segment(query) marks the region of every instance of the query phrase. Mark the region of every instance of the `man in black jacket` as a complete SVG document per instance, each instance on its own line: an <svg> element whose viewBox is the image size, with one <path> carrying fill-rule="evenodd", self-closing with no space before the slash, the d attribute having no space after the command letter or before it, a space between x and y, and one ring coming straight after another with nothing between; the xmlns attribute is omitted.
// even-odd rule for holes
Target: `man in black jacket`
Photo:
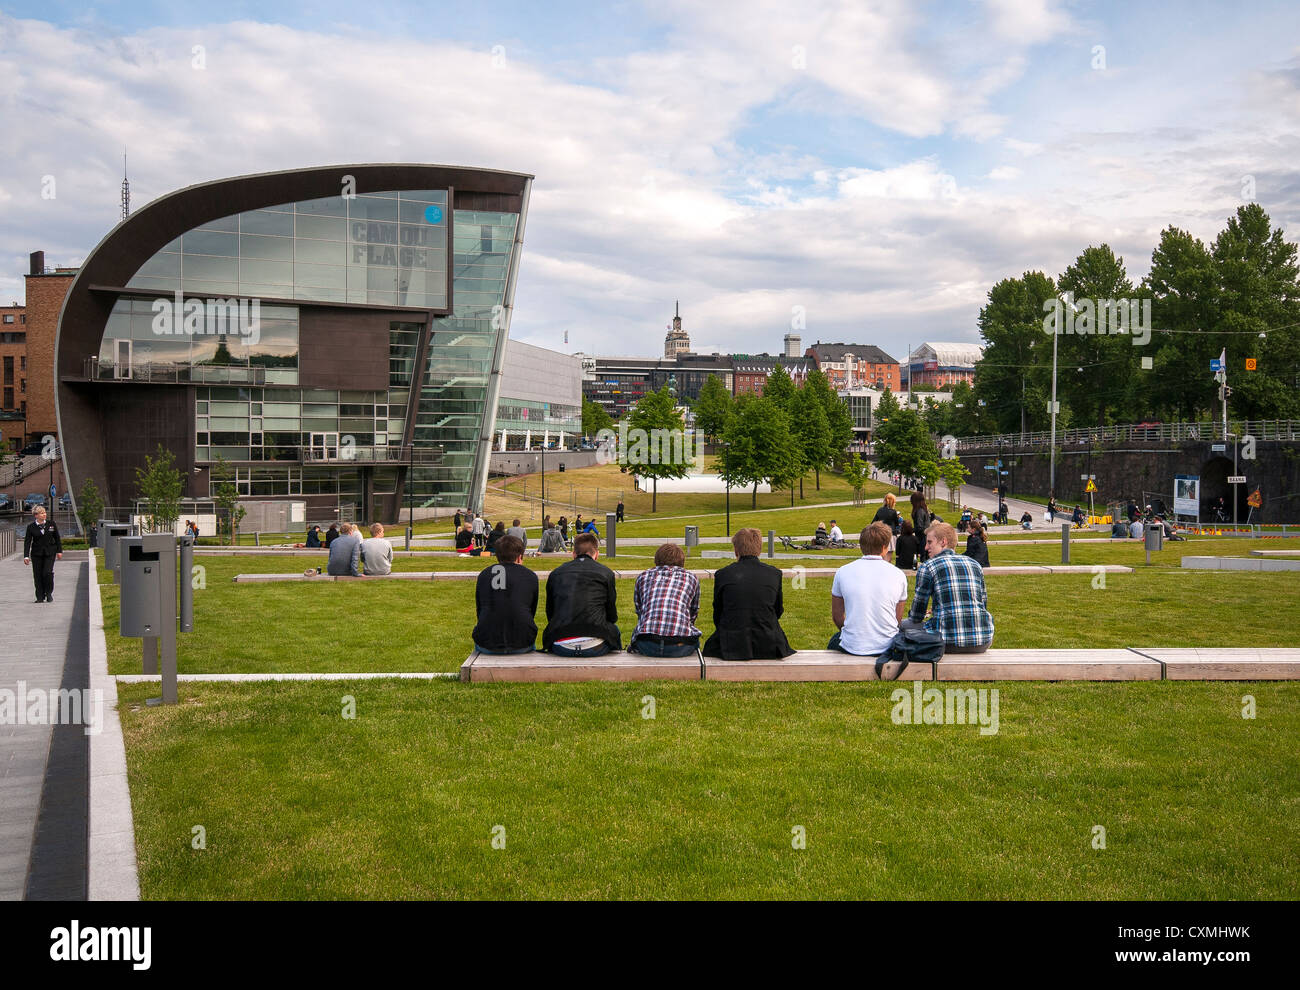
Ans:
<svg viewBox="0 0 1300 990"><path fill-rule="evenodd" d="M480 652L499 654L529 653L534 651L537 633L535 618L539 597L539 582L536 573L519 563L524 549L520 539L506 534L496 541L496 550L499 562L482 570L476 582L476 602L477 624L472 633L473 641Z"/></svg>
<svg viewBox="0 0 1300 990"><path fill-rule="evenodd" d="M550 572L547 579L546 611L548 623L543 635L543 649L560 656L591 657L622 649L621 636L617 623L615 575L610 569L598 563L599 539L590 533L579 533L573 541L573 559Z"/></svg>
<svg viewBox="0 0 1300 990"><path fill-rule="evenodd" d="M27 528L24 540L24 563L32 566L35 589L35 603L51 602L54 583L54 563L62 557L61 539L55 523L46 521L46 509L38 505L33 512L34 520Z"/></svg>
<svg viewBox="0 0 1300 990"><path fill-rule="evenodd" d="M702 654L727 660L778 659L794 654L778 621L783 613L782 574L779 569L761 562L758 558L762 543L761 535L755 527L737 530L732 542L738 561L716 572L714 583L713 614L715 630L703 647Z"/></svg>

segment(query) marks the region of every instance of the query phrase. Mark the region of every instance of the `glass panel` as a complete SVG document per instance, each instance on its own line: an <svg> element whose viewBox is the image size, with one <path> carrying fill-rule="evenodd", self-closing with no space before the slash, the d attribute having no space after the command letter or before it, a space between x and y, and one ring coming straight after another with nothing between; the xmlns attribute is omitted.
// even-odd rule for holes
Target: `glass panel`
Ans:
<svg viewBox="0 0 1300 990"><path fill-rule="evenodd" d="M315 264L342 265L346 263L346 245L340 242L296 239L295 244L296 260Z"/></svg>
<svg viewBox="0 0 1300 990"><path fill-rule="evenodd" d="M301 201L296 204L297 215L318 215L344 217L346 213L347 201L340 197L329 197L321 199L306 201Z"/></svg>
<svg viewBox="0 0 1300 990"><path fill-rule="evenodd" d="M239 267L241 281L245 282L280 285L288 287L293 285L294 268L291 261L247 260L241 259ZM286 244L292 244L286 240Z"/></svg>
<svg viewBox="0 0 1300 990"><path fill-rule="evenodd" d="M242 259L261 259L279 261L293 261L293 238L244 234L240 235L240 253ZM251 281L258 281L252 277Z"/></svg>
<svg viewBox="0 0 1300 990"><path fill-rule="evenodd" d="M308 264L299 262L295 266L296 285L303 287L327 287L341 289L346 287L347 269L342 266Z"/></svg>
<svg viewBox="0 0 1300 990"><path fill-rule="evenodd" d="M180 254L160 252L147 261L137 272L136 276L175 277L180 277Z"/></svg>
<svg viewBox="0 0 1300 990"><path fill-rule="evenodd" d="M363 220L388 221L396 221L398 217L398 203L396 199L388 199L372 198L362 195L350 202L348 214L350 219L355 218Z"/></svg>
<svg viewBox="0 0 1300 990"><path fill-rule="evenodd" d="M233 256L229 258L200 256L185 254L183 261L183 275L186 280L195 279L235 282L238 278L237 263ZM210 235L214 236L227 236L225 235Z"/></svg>
<svg viewBox="0 0 1300 990"><path fill-rule="evenodd" d="M245 234L254 234L292 236L293 232L294 221L292 216L284 213L260 211L251 211L240 215L240 231Z"/></svg>
<svg viewBox="0 0 1300 990"><path fill-rule="evenodd" d="M298 238L312 238L343 241L347 238L347 221L341 217L337 219L327 217L305 216L300 214L296 219L296 233Z"/></svg>
<svg viewBox="0 0 1300 990"><path fill-rule="evenodd" d="M186 255L196 254L229 257L236 257L238 253L238 235L201 228L197 230L185 233L182 238L183 250Z"/></svg>

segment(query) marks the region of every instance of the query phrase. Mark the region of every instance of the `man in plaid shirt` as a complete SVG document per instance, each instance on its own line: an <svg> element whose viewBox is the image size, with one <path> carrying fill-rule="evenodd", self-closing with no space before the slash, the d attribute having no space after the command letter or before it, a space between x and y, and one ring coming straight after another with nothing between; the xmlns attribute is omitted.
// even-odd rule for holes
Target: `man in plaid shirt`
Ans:
<svg viewBox="0 0 1300 990"><path fill-rule="evenodd" d="M664 657L684 657L696 653L701 632L693 624L699 615L700 587L698 579L684 567L685 556L682 548L669 542L660 547L655 555L655 567L640 574L635 583L633 600L638 622L628 649L647 656Z"/></svg>
<svg viewBox="0 0 1300 990"><path fill-rule="evenodd" d="M934 523L926 531L926 547L931 557L918 565L914 599L907 622L918 624L924 620L929 603L933 599L933 616L924 628L943 635L946 653L982 653L991 643L994 631L993 619L987 608L987 596L981 565L971 557L957 555L954 551L957 542L954 528L946 523Z"/></svg>

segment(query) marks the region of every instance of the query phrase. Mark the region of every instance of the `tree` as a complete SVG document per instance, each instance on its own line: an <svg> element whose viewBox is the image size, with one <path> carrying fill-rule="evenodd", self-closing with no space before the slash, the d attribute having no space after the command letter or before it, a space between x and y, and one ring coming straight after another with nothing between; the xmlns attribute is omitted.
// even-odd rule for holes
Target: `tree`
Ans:
<svg viewBox="0 0 1300 990"><path fill-rule="evenodd" d="M938 464L938 471L948 488L949 492L949 501L956 506L960 506L960 489L971 473L958 458L944 458Z"/></svg>
<svg viewBox="0 0 1300 990"><path fill-rule="evenodd" d="M139 496L145 503L145 512L150 530L158 532L173 532L180 513L180 503L183 487L183 476L176 467L173 454L159 443L156 455L146 457L146 465L144 469L137 468L135 472Z"/></svg>
<svg viewBox="0 0 1300 990"><path fill-rule="evenodd" d="M803 498L803 477L810 466L818 473L818 488L820 467L826 465L831 453L831 431L826 415L818 397L805 388L797 391L793 397L790 412L793 437L800 454L800 467L799 474L800 498Z"/></svg>
<svg viewBox="0 0 1300 990"><path fill-rule="evenodd" d="M980 311L978 325L984 344L984 352L976 367L973 392L976 402L982 400L995 432L1015 432L1038 428L1046 418L1048 394L1043 383L1050 380L1052 336L1044 332L1043 302L1056 299L1056 286L1043 272L1030 271L1017 278L1002 279L989 290L987 303Z"/></svg>
<svg viewBox="0 0 1300 990"><path fill-rule="evenodd" d="M1080 329L1079 321L1088 310L1092 310L1090 333L1062 334L1058 342L1058 399L1068 404L1079 421L1104 426L1112 413L1119 413L1122 419L1131 404L1136 360L1131 335L1114 335L1096 331L1105 329L1106 314L1099 301L1135 297L1135 290L1127 275L1122 258L1116 256L1107 244L1086 248L1057 280L1058 291L1071 294L1080 314L1076 317L1076 330Z"/></svg>
<svg viewBox="0 0 1300 990"><path fill-rule="evenodd" d="M77 517L85 534L90 532L103 512L105 502L93 479L87 476L80 489L76 500L77 508Z"/></svg>
<svg viewBox="0 0 1300 990"><path fill-rule="evenodd" d="M695 405L696 426L708 437L715 438L725 431L728 421L734 414L734 403L731 395L726 387L716 375L710 374L704 382Z"/></svg>
<svg viewBox="0 0 1300 990"><path fill-rule="evenodd" d="M213 497L219 511L219 520L224 514L227 524L227 530L232 546L236 541L238 524L246 514L246 509L238 504L239 495L235 480L235 472L225 459L219 455L211 472L213 478L218 481Z"/></svg>
<svg viewBox="0 0 1300 990"><path fill-rule="evenodd" d="M864 493L870 470L869 466L856 451L851 453L844 469L844 477L853 489L855 504L861 505L864 500Z"/></svg>
<svg viewBox="0 0 1300 990"><path fill-rule="evenodd" d="M756 508L757 485L765 479L779 485L790 469L789 465L800 461L792 438L789 417L779 406L763 395L738 404L738 412L729 425L724 438L730 448L724 464L724 478L729 485L739 487L752 486L751 508Z"/></svg>
<svg viewBox="0 0 1300 990"><path fill-rule="evenodd" d="M582 428L584 436L593 437L603 429L613 429L613 420L602 406L583 396L582 405Z"/></svg>
<svg viewBox="0 0 1300 990"><path fill-rule="evenodd" d="M817 398L826 414L830 435L830 460L837 463L841 461L854 436L854 421L846 401L835 392L825 375L820 369L815 369L808 374L803 388ZM820 489L819 471L817 477L817 489Z"/></svg>
<svg viewBox="0 0 1300 990"><path fill-rule="evenodd" d="M935 444L918 413L911 409L902 409L878 426L875 433L876 463L882 470L896 472L904 476L919 476L924 462L934 462L936 455Z"/></svg>
<svg viewBox="0 0 1300 990"><path fill-rule="evenodd" d="M646 393L638 402L629 415L629 441L627 449L620 450L619 457L620 464L631 467L635 474L653 479L652 512L657 511L657 481L661 478L685 478L694 462L682 416L676 407L676 400L665 386L658 391Z"/></svg>
<svg viewBox="0 0 1300 990"><path fill-rule="evenodd" d="M790 414L796 392L796 388L789 374L782 365L777 364L766 380L763 391L763 397L773 402L780 408Z"/></svg>

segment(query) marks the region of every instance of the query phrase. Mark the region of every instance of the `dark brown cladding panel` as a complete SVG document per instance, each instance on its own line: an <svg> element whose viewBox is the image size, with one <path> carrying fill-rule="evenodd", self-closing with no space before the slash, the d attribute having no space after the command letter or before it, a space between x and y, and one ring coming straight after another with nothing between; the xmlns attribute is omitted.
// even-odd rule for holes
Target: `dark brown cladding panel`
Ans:
<svg viewBox="0 0 1300 990"><path fill-rule="evenodd" d="M99 387L96 391L102 434L100 438L101 449L106 452L108 481L107 504L114 506L128 506L139 496L135 468L145 469L147 457L155 455L159 444L173 453L177 468L187 480L185 495L192 495L194 443L193 392L189 386L138 385L116 383Z"/></svg>
<svg viewBox="0 0 1300 990"><path fill-rule="evenodd" d="M320 308L303 305L299 312L299 379L301 387L334 389L385 390L389 383L390 321L411 321L411 314Z"/></svg>
<svg viewBox="0 0 1300 990"><path fill-rule="evenodd" d="M517 194L508 194L488 193L471 190L456 189L454 195L454 209L519 213L522 209L522 196Z"/></svg>

